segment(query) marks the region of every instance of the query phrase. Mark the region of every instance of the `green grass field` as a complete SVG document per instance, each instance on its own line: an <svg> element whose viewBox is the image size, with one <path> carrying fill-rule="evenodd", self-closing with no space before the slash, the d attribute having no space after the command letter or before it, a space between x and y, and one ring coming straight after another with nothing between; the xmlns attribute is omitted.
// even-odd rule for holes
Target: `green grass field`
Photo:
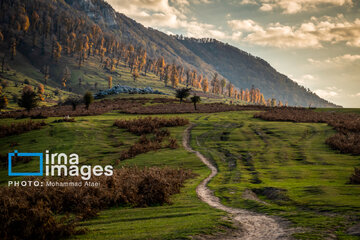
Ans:
<svg viewBox="0 0 360 240"><path fill-rule="evenodd" d="M360 157L340 154L330 149L325 143L325 139L335 132L325 124L268 122L252 118L253 112L229 112L211 114L185 114L180 116L188 118L197 125L192 132L191 146L200 151L218 166L220 172L209 185L225 205L254 210L284 217L292 222L295 227L300 227L302 232L295 235L298 239L324 239L335 235L339 239L360 239L345 234L345 230L352 224L360 219L359 186L346 184L354 166L360 166ZM136 165L141 167L148 166L161 166L180 167L193 170L199 176L188 181L180 194L174 195L172 199L173 204L146 208L128 208L120 207L101 211L99 217L80 223L89 229L87 234L74 237L80 239L183 239L193 235L216 232L231 224L224 219L225 214L208 206L197 198L195 188L210 172L195 155L187 152L181 147L175 150L165 149L140 155L122 162L116 167ZM112 112L100 116L76 117L76 122L51 123L58 118L49 118L44 120L50 124L41 129L1 139L0 154L4 155L16 149L22 152L33 152L49 150L53 152L78 153L81 163L106 165L113 163L119 158L121 151L129 147L139 137L112 126L115 119L126 119L139 117L135 115L128 115ZM241 198L244 189L252 189L267 205ZM182 134L186 127L168 128L181 144ZM279 194L270 198L261 193L268 187L279 189ZM14 172L33 168L35 163L15 165ZM6 169L1 169L0 183L5 185L9 179ZM25 120L1 119L0 125ZM18 143L17 147L9 147L13 143ZM161 115L167 117L173 115Z"/></svg>
<svg viewBox="0 0 360 240"><path fill-rule="evenodd" d="M246 208L270 214L281 216L291 221L295 227L303 228L303 232L295 235L301 239L325 239L335 234L339 239L359 239L345 235L346 228L360 219L360 190L359 186L347 184L354 167L360 165L360 157L340 154L330 149L325 143L325 139L335 132L325 124L296 123L284 122L268 122L252 118L252 112L238 112L236 113L220 113L201 118L193 131L193 146L214 162L219 167L219 173L209 185L225 205L242 208ZM242 195L245 189L250 189L258 193L258 197L268 205L243 199ZM270 194L266 194L271 186Z"/></svg>

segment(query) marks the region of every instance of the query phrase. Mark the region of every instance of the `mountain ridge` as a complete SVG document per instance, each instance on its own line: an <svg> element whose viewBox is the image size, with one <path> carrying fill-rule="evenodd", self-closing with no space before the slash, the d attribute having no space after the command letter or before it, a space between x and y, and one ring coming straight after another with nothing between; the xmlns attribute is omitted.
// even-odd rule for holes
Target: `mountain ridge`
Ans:
<svg viewBox="0 0 360 240"><path fill-rule="evenodd" d="M162 56L169 62L178 62L186 68L192 68L206 75L211 80L212 74L216 72L230 81L237 87L245 89L253 86L260 88L266 98L270 98L275 97L283 102L287 102L291 105L297 106L336 107L338 105L331 103L305 88L278 71L262 58L254 56L236 47L214 39L204 43L202 39L184 38L168 35L158 30L151 28L146 28L141 24L121 13L116 12L109 3L105 3L106 11L102 11L103 15L102 18L90 13L89 8L93 2L92 0L69 1L66 2L83 2L82 6L78 10L87 11L90 18L95 22L101 25L107 24L114 32L120 31L122 41L135 43L145 48L150 56L154 58ZM225 61L229 64L220 64ZM211 57L206 57L207 53Z"/></svg>

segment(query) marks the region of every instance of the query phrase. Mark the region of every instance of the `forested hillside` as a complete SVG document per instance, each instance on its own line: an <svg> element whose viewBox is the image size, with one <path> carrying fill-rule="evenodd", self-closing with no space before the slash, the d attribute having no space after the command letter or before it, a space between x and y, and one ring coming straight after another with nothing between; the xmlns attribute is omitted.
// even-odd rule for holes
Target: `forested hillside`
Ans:
<svg viewBox="0 0 360 240"><path fill-rule="evenodd" d="M199 91L207 92L247 102L273 106L287 104L292 105L333 107L334 105L320 98L276 71L266 62L236 48L211 39L190 39L171 36L150 28L146 28L140 24L120 13L116 13L111 6L102 0L67 0L51 1L39 0L29 1L19 0L15 1L5 0L1 2L0 48L2 53L2 78L15 81L20 75L43 92L42 88L52 93L46 99L55 99L59 92L64 91L64 96L70 92L81 94L88 90L95 91L112 86L112 82L121 79L128 67L130 77L136 82L148 77L160 80L165 87L174 89L180 86L187 86Z"/></svg>

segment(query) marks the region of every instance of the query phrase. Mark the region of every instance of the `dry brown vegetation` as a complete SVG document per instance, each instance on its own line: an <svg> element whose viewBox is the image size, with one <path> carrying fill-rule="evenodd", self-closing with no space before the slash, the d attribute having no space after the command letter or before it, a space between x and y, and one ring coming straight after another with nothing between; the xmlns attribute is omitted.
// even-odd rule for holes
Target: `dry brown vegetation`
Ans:
<svg viewBox="0 0 360 240"><path fill-rule="evenodd" d="M209 113L222 112L235 111L258 110L263 110L267 108L263 106L253 105L242 106L244 105L232 105L220 103L202 104L197 104L197 110L194 109L194 105L191 103L185 103L181 104L175 103L169 103L167 104L159 104L147 106L140 106L132 108L126 109L127 110L122 112L126 113L135 114L173 114L196 113Z"/></svg>
<svg viewBox="0 0 360 240"><path fill-rule="evenodd" d="M354 173L351 175L350 180L350 184L360 184L360 168L354 168Z"/></svg>
<svg viewBox="0 0 360 240"><path fill-rule="evenodd" d="M49 117L80 116L99 115L116 110L118 110L122 113L137 114L165 114L188 113L207 113L233 111L254 110L262 110L267 109L263 106L250 106L231 105L219 103L205 104L199 104L197 110L195 110L193 104L186 102L182 104L179 104L176 99L160 98L156 98L152 99L148 98L118 98L114 99L104 99L91 104L88 110L86 109L84 104L79 104L74 111L70 104L64 105L60 105L49 107L41 107L33 109L29 112L25 110L19 110L0 113L0 118L23 118L30 117L35 119L39 119ZM148 103L153 105L144 105Z"/></svg>
<svg viewBox="0 0 360 240"><path fill-rule="evenodd" d="M334 128L337 132L336 134L328 138L326 141L327 144L334 149L338 150L343 153L347 153L359 155L360 153L360 114L331 113L327 112L317 112L310 110L306 109L288 108L276 108L268 111L255 114L254 117L259 118L270 121L287 121L298 122L321 123L326 123Z"/></svg>
<svg viewBox="0 0 360 240"><path fill-rule="evenodd" d="M0 187L0 239L57 239L71 235L81 233L84 229L76 230L75 228L78 221L96 216L99 210L115 206L122 206L143 207L170 203L170 196L179 192L185 181L185 180L194 176L189 170L162 168L162 169L153 167L144 169L134 168L122 168L114 171L114 175L110 177L102 176L90 179L95 182L100 182L100 187L26 187ZM78 182L82 179L76 176L71 178L49 178L45 181L51 181ZM59 214L66 214L61 220L55 216ZM75 214L76 217L69 217L67 214ZM28 180L36 180L34 177Z"/></svg>
<svg viewBox="0 0 360 240"><path fill-rule="evenodd" d="M37 129L39 129L43 126L47 125L44 121L38 122L40 121L34 121L30 120L28 121L17 123L13 123L9 125L0 125L0 137L2 137L20 134L26 132Z"/></svg>
<svg viewBox="0 0 360 240"><path fill-rule="evenodd" d="M135 157L137 155L148 152L164 148L169 148L174 149L178 147L177 140L170 137L170 132L166 129L161 128L168 127L183 126L189 123L188 119L178 117L170 118L144 117L146 118L138 118L130 120L116 120L113 125L115 126L126 129L130 132L141 136L137 142L133 144L130 148L126 150L121 153L119 161ZM146 136L146 134L151 134L151 136Z"/></svg>
<svg viewBox="0 0 360 240"><path fill-rule="evenodd" d="M189 120L187 119L178 117L170 118L144 117L146 118L140 118L129 120L116 120L114 124L114 126L121 128L127 129L128 131L133 133L137 135L141 135L151 133L153 133L159 129L165 127L183 126L189 124Z"/></svg>

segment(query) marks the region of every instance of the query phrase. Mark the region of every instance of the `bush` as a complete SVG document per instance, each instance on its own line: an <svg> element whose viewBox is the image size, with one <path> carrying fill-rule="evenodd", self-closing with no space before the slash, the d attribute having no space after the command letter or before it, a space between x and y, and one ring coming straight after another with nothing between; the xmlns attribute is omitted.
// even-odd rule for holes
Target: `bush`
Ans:
<svg viewBox="0 0 360 240"><path fill-rule="evenodd" d="M336 150L338 150L342 153L348 153L358 155L360 155L360 135L359 133L349 132L339 132L332 136L327 139L326 142L330 147Z"/></svg>
<svg viewBox="0 0 360 240"><path fill-rule="evenodd" d="M255 118L260 118L264 120L273 121L286 121L299 122L322 123L326 123L334 128L338 133L328 138L326 142L330 147L343 153L347 153L359 155L360 153L360 115L356 114L329 113L325 112L316 112L311 110L295 108L287 108L283 108L273 109L265 112L261 112L254 115Z"/></svg>
<svg viewBox="0 0 360 240"><path fill-rule="evenodd" d="M354 173L351 175L350 180L350 184L360 184L360 168L354 168Z"/></svg>
<svg viewBox="0 0 360 240"><path fill-rule="evenodd" d="M185 180L194 176L190 171L181 169L159 168L152 167L143 169L135 168L122 168L114 171L113 176L109 177L106 176L94 177L90 181L95 181L100 183L100 187L45 187L0 187L0 235L0 239L59 239L74 234L82 233L79 231L75 231L76 221L93 217L102 209L123 205L135 207L143 207L170 203L170 196L179 192L185 181ZM68 214L70 213L75 214L76 218L65 217L58 219L55 214ZM66 178L66 182L79 182L82 178L76 177ZM61 182L62 178L48 178L47 181L53 181ZM31 178L27 180L38 180L35 178Z"/></svg>
<svg viewBox="0 0 360 240"><path fill-rule="evenodd" d="M18 123L13 123L9 125L0 125L0 137L15 135L16 135L33 130L39 129L44 126L47 125L44 121L38 122L37 120L37 122L31 120L27 121Z"/></svg>
<svg viewBox="0 0 360 240"><path fill-rule="evenodd" d="M146 118L139 118L131 120L117 120L114 122L114 126L116 126L120 128L124 128L133 133L137 135L141 135L150 133L154 133L157 130L164 127L168 127L183 126L189 124L189 120L187 119L178 117L170 118L144 117Z"/></svg>

